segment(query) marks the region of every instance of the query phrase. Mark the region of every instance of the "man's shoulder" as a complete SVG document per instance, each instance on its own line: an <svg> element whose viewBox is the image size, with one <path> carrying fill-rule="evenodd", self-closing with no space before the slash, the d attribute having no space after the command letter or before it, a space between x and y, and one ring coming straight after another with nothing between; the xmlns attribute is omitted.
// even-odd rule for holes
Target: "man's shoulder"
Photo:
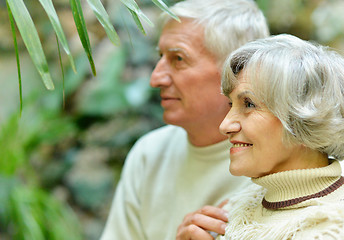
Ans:
<svg viewBox="0 0 344 240"><path fill-rule="evenodd" d="M141 141L145 142L149 141L150 143L154 142L154 143L158 142L160 143L164 142L179 141L183 139L187 139L187 137L186 133L184 129L180 127L171 125L165 125L165 126L158 128L147 133L141 137L138 141L143 142Z"/></svg>
<svg viewBox="0 0 344 240"><path fill-rule="evenodd" d="M178 156L184 153L188 143L186 134L185 130L179 127L168 125L153 130L139 138L132 149L130 151L128 156L131 158L141 159L154 165L156 165L156 162L162 162L161 159L169 158L172 156Z"/></svg>
<svg viewBox="0 0 344 240"><path fill-rule="evenodd" d="M144 154L155 154L153 155L165 153L172 151L183 151L186 147L188 142L186 133L184 129L180 127L169 125L167 125L151 131L147 133L138 139L135 144L131 152L140 152Z"/></svg>

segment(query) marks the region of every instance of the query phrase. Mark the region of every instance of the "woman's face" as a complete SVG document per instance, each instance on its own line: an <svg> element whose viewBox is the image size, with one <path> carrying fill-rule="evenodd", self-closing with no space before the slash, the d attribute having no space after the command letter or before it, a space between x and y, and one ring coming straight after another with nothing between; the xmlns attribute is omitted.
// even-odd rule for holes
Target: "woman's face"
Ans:
<svg viewBox="0 0 344 240"><path fill-rule="evenodd" d="M222 133L227 135L232 145L230 149L230 172L234 175L240 176L242 175L250 177L258 177L273 173L294 169L303 168L300 157L301 145L285 145L282 141L283 129L282 124L279 119L272 114L263 103L256 99L255 93L251 84L246 80L245 72L241 72L238 77L239 83L235 89L229 94L230 110L221 124L219 129Z"/></svg>

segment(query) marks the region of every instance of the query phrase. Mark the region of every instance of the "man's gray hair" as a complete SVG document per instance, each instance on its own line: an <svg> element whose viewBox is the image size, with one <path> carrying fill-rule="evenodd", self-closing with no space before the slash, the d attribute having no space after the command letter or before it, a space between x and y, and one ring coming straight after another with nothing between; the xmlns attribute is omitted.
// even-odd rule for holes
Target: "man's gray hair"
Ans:
<svg viewBox="0 0 344 240"><path fill-rule="evenodd" d="M262 38L269 36L269 29L265 18L262 12L253 0L186 0L177 3L169 9L180 18L192 19L196 24L200 24L204 29L204 44L207 49L216 56L221 64L222 64L228 55L233 51L244 44L255 39ZM166 14L162 14L162 21L164 25L172 18Z"/></svg>
<svg viewBox="0 0 344 240"><path fill-rule="evenodd" d="M274 115L280 119L284 128L284 140L289 143L303 144L308 147L335 157L340 160L344 158L344 58L340 55L327 47L312 43L287 34L283 34L251 42L233 52L225 62L222 78L222 92L228 96L238 83L238 74L242 71L245 75L245 79L251 83L257 98L262 101Z"/></svg>

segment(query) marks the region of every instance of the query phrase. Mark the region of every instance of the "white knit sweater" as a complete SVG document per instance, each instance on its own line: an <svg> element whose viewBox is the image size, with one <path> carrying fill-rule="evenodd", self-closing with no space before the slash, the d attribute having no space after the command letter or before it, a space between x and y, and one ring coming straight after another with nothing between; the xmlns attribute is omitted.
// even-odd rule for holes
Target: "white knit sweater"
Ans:
<svg viewBox="0 0 344 240"><path fill-rule="evenodd" d="M227 227L225 236L219 236L216 240L287 240L291 239L296 240L333 240L344 239L344 185L323 197L310 199L291 206L275 209L267 209L263 207L262 200L265 196L266 201L273 202L278 202L301 197L317 193L327 188L337 181L341 175L341 168L338 161L334 161L328 166L322 168L298 170L287 171L269 175L251 180L258 185L252 185L252 186L231 199L225 208L229 213L229 222Z"/></svg>
<svg viewBox="0 0 344 240"><path fill-rule="evenodd" d="M153 131L139 139L131 150L127 157L111 208L110 212L101 240L171 240L176 239L176 230L186 214L196 210L205 205L217 205L229 196L243 188L248 184L253 185L247 177L236 177L228 173L229 158L228 149L228 141L224 141L205 147L196 147L189 142L185 130L179 127L169 125Z"/></svg>

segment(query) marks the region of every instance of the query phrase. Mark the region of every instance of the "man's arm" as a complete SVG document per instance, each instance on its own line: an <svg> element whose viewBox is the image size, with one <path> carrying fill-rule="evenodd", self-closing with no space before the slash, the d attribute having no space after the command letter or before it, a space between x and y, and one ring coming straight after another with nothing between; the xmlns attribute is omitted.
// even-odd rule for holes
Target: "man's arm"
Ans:
<svg viewBox="0 0 344 240"><path fill-rule="evenodd" d="M101 240L113 240L122 239L141 240L145 239L145 236L140 219L140 185L143 181L142 177L144 171L142 155L138 144L136 144L129 153L125 162L120 181L117 186L115 194L105 228L100 239Z"/></svg>

